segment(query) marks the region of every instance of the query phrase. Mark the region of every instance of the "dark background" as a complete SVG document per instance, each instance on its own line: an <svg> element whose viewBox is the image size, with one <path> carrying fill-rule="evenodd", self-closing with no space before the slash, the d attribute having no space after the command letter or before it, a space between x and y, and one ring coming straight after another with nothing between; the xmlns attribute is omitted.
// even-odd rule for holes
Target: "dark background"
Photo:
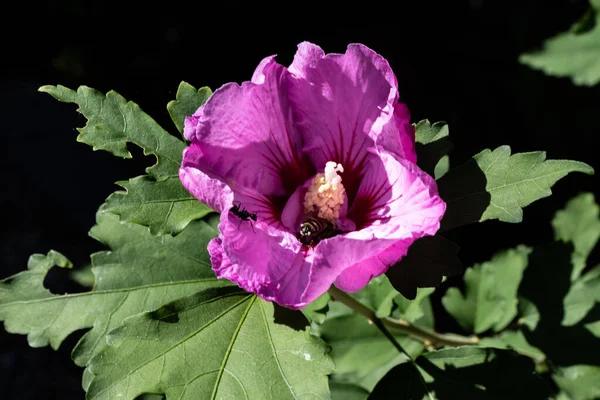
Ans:
<svg viewBox="0 0 600 400"><path fill-rule="evenodd" d="M549 158L581 160L599 169L596 157L600 87L575 87L570 80L547 77L516 62L519 53L536 48L546 38L569 28L587 9L587 1L465 1L377 3L373 1L339 7L336 14L326 14L325 4L281 3L274 8L262 3L236 3L180 5L174 2L138 5L112 4L102 1L60 1L3 5L6 22L0 28L0 115L2 188L0 194L2 225L0 240L0 278L25 270L29 255L55 249L66 254L78 267L87 264L91 253L102 248L86 234L94 222L95 209L117 188L112 182L139 175L153 160L141 157L141 151L132 149L138 160L121 160L76 142L76 128L86 124L73 105L62 104L36 89L43 84L88 85L104 92L113 89L138 104L170 132L176 133L166 110L166 103L174 98L179 81L184 80L197 87L206 85L214 89L227 82L248 80L260 59L275 53L282 64L290 64L298 42L310 40L329 52L344 52L348 43L361 41L388 59L398 78L402 100L408 104L414 122L424 118L448 121L455 149L450 158L454 167L481 150L509 143L514 152L546 150ZM0 332L0 399L84 399L80 383L82 370L71 362L69 353L80 334L70 336L59 350L29 348L25 336ZM460 257L464 265L487 260L496 250L522 243L533 245L553 239L549 222L555 210L580 191L592 191L600 198L598 178L572 173L554 186L554 195L525 208L523 224L508 224L495 221L455 229L448 236L462 247ZM60 272L53 272L49 285L54 292L81 290ZM438 319L438 330L460 329L443 316Z"/></svg>

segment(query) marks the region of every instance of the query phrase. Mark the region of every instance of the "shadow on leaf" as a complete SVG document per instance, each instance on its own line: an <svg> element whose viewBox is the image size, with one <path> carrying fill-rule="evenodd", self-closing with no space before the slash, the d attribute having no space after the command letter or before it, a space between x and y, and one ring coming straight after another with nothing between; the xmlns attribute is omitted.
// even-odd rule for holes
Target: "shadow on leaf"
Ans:
<svg viewBox="0 0 600 400"><path fill-rule="evenodd" d="M487 179L485 175L475 160L476 159L470 159L459 167L452 169L437 181L438 188L441 198L445 201L447 206L445 214L441 222L440 231L446 231L456 227L472 223L478 222L490 204L491 196L486 190Z"/></svg>
<svg viewBox="0 0 600 400"><path fill-rule="evenodd" d="M540 317L535 330L531 331L524 329L524 334L530 344L541 349L556 366L567 366L580 364L595 365L600 365L600 359L595 351L590 351L598 347L598 339L585 328L584 324L598 320L600 310L597 304L582 321L572 326L563 326L562 322L564 315L563 300L572 284L570 278L573 267L571 260L573 249L572 245L559 242L555 242L536 248L529 258L529 265L524 274L523 280L519 289L519 294L536 305Z"/></svg>
<svg viewBox="0 0 600 400"><path fill-rule="evenodd" d="M175 323L179 322L179 315L177 307L172 303L170 303L156 310L148 313L150 318L159 321L169 323Z"/></svg>
<svg viewBox="0 0 600 400"><path fill-rule="evenodd" d="M400 262L389 269L386 274L392 286L406 298L412 300L416 297L418 287L434 287L438 285L442 282L443 276L453 276L461 273L463 269L461 264L456 255L459 249L457 245L449 240L439 235L422 237L414 242L410 247L407 254Z"/></svg>
<svg viewBox="0 0 600 400"><path fill-rule="evenodd" d="M152 394L144 393L135 398L135 400L164 400L165 398L166 397L162 394Z"/></svg>
<svg viewBox="0 0 600 400"><path fill-rule="evenodd" d="M274 307L274 321L276 324L285 325L297 331L303 331L309 324L308 320L301 311L296 310L292 310L281 306L275 303L272 303Z"/></svg>
<svg viewBox="0 0 600 400"><path fill-rule="evenodd" d="M441 158L448 154L453 148L452 144L446 137L427 144L416 143L416 152L418 156L418 165L420 168L431 176L434 176L435 168Z"/></svg>
<svg viewBox="0 0 600 400"><path fill-rule="evenodd" d="M548 399L548 387L534 372L534 364L531 360L512 351L471 347L442 350L418 357L416 363L426 372L427 390L435 394L437 400L454 399L475 399L479 400L496 399ZM408 363L404 363L391 370L378 384L368 399L427 399L428 395L423 384L418 377L416 369Z"/></svg>

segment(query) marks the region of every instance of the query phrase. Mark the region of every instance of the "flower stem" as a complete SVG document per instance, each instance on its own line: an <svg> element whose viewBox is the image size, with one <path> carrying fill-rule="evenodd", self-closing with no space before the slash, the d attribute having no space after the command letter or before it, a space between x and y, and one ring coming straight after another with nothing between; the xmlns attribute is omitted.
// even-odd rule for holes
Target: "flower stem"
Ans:
<svg viewBox="0 0 600 400"><path fill-rule="evenodd" d="M331 285L329 292L333 299L341 302L353 310L367 318L379 328L405 334L421 341L428 347L435 348L445 346L450 346L473 345L479 342L479 337L469 337L453 334L443 334L415 325L403 319L381 318L377 317L374 310L360 302L350 295Z"/></svg>

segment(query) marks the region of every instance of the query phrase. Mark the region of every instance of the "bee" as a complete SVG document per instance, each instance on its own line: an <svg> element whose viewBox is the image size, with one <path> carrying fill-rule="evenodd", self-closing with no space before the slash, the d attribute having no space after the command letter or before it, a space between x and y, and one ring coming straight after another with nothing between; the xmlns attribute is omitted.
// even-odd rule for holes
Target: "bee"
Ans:
<svg viewBox="0 0 600 400"><path fill-rule="evenodd" d="M254 213L250 213L249 211L242 207L241 202L237 201L233 201L233 205L230 209L230 212L237 217L240 218L240 222L238 226L238 230L243 221L249 221L252 228L253 232L256 232L254 230L252 221L257 222L257 215Z"/></svg>
<svg viewBox="0 0 600 400"><path fill-rule="evenodd" d="M298 240L303 244L311 247L317 244L321 240L334 236L336 233L336 228L334 224L327 220L320 218L312 217L308 217L301 223L299 232L297 235Z"/></svg>

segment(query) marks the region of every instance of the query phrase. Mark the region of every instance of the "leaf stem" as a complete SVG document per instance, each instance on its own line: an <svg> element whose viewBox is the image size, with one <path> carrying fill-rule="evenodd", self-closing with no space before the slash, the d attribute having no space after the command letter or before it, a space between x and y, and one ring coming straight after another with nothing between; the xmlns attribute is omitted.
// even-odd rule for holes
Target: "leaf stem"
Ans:
<svg viewBox="0 0 600 400"><path fill-rule="evenodd" d="M430 400L435 400L431 393L427 384L418 366L415 361L411 356L399 343L396 339L389 331L386 327L381 319L377 318L378 319L373 322L400 353L405 355L410 363L411 363L417 374L421 383L426 391L427 395Z"/></svg>
<svg viewBox="0 0 600 400"><path fill-rule="evenodd" d="M424 378L415 361L408 352L404 349L390 332L386 326L385 319L381 319L377 317L375 311L355 299L346 293L336 288L332 285L329 291L334 300L337 300L366 317L379 329L401 354L405 355L414 368L430 400L434 400L432 395Z"/></svg>
<svg viewBox="0 0 600 400"><path fill-rule="evenodd" d="M331 285L329 292L333 299L341 302L351 309L364 316L378 327L385 334L382 328L410 336L423 342L426 347L432 347L472 345L479 343L479 338L475 336L473 337L467 337L455 334L442 334L413 324L403 319L381 318L377 317L374 310L360 302L350 295Z"/></svg>

